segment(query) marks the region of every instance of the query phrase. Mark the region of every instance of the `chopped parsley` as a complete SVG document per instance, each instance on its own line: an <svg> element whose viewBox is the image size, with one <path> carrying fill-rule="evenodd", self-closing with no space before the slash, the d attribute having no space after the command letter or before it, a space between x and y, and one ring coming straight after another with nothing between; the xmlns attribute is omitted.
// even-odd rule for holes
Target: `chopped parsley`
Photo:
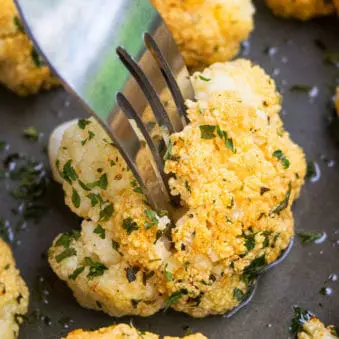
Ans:
<svg viewBox="0 0 339 339"><path fill-rule="evenodd" d="M185 186L186 190L190 193L192 192L191 189L191 188L187 180L185 182Z"/></svg>
<svg viewBox="0 0 339 339"><path fill-rule="evenodd" d="M216 126L214 125L202 125L200 126L199 126L201 134L201 138L207 140L215 138L217 136L214 133L216 129Z"/></svg>
<svg viewBox="0 0 339 339"><path fill-rule="evenodd" d="M78 180L78 182L81 188L86 191L90 191L91 189L85 184L80 180Z"/></svg>
<svg viewBox="0 0 339 339"><path fill-rule="evenodd" d="M248 251L250 251L254 249L256 244L255 238L255 234L244 235L245 241L245 245Z"/></svg>
<svg viewBox="0 0 339 339"><path fill-rule="evenodd" d="M127 233L129 235L134 231L138 230L139 228L138 224L131 218L130 217L125 219L124 218L122 226L123 228Z"/></svg>
<svg viewBox="0 0 339 339"><path fill-rule="evenodd" d="M246 282L249 283L256 279L258 275L259 274L260 274L267 264L266 260L265 255L263 255L255 259L245 268L243 272L243 276Z"/></svg>
<svg viewBox="0 0 339 339"><path fill-rule="evenodd" d="M83 266L79 267L73 271L74 272L67 277L71 280L76 280L79 275L86 269L84 268L86 267Z"/></svg>
<svg viewBox="0 0 339 339"><path fill-rule="evenodd" d="M275 150L272 155L279 160L285 169L288 169L290 166L290 162L283 152L280 150Z"/></svg>
<svg viewBox="0 0 339 339"><path fill-rule="evenodd" d="M308 85L298 84L291 86L290 89L291 92L305 93L309 93L312 89L313 87Z"/></svg>
<svg viewBox="0 0 339 339"><path fill-rule="evenodd" d="M72 184L72 182L78 179L78 176L75 170L72 165L72 160L68 160L70 161L67 161L63 168L62 177L70 184Z"/></svg>
<svg viewBox="0 0 339 339"><path fill-rule="evenodd" d="M171 306L179 301L182 297L188 293L186 289L181 289L181 290L174 292L167 300L165 304L165 308L164 311L167 311Z"/></svg>
<svg viewBox="0 0 339 339"><path fill-rule="evenodd" d="M322 232L301 232L297 233L298 236L302 245L306 245L310 244L315 243L321 239L323 236L324 238L324 233Z"/></svg>
<svg viewBox="0 0 339 339"><path fill-rule="evenodd" d="M306 176L305 178L309 180L310 180L316 176L316 167L314 162L310 161L308 161L307 164L307 169Z"/></svg>
<svg viewBox="0 0 339 339"><path fill-rule="evenodd" d="M327 50L325 53L325 61L330 64L335 65L339 63L339 52Z"/></svg>
<svg viewBox="0 0 339 339"><path fill-rule="evenodd" d="M124 255L119 251L120 247L120 244L117 242L113 240L112 241L112 248L122 256Z"/></svg>
<svg viewBox="0 0 339 339"><path fill-rule="evenodd" d="M138 193L143 194L142 188L139 186L137 180L133 180L132 182L131 180L131 184L133 188L133 191Z"/></svg>
<svg viewBox="0 0 339 339"><path fill-rule="evenodd" d="M148 220L144 225L146 229L148 229L155 225L158 225L158 221L157 214L156 212L150 209L148 209L144 211L145 216L149 219Z"/></svg>
<svg viewBox="0 0 339 339"><path fill-rule="evenodd" d="M126 273L127 279L129 283L134 282L137 278L136 279L136 274L138 273L140 269L137 267L126 268Z"/></svg>
<svg viewBox="0 0 339 339"><path fill-rule="evenodd" d="M63 233L58 239L55 244L55 246L62 246L66 249L70 247L71 242L74 240L78 240L80 237L80 232L78 231L73 230L72 232L68 233Z"/></svg>
<svg viewBox="0 0 339 339"><path fill-rule="evenodd" d="M108 268L103 264L102 263L93 261L90 257L85 257L85 263L88 267L89 265L89 272L87 276L90 280L91 279L95 277L102 276L107 269L108 271Z"/></svg>
<svg viewBox="0 0 339 339"><path fill-rule="evenodd" d="M234 288L233 291L233 298L240 302L242 301L244 297L244 293L241 289L237 288Z"/></svg>
<svg viewBox="0 0 339 339"><path fill-rule="evenodd" d="M224 142L226 147L232 151L234 153L236 152L232 138L228 138L228 135L226 131L221 130L219 126L211 125L203 125L199 126L201 134L201 138L209 140L214 138L216 137L215 133L216 131L218 135Z"/></svg>
<svg viewBox="0 0 339 339"><path fill-rule="evenodd" d="M37 129L34 127L28 127L23 130L23 136L27 139L33 141L38 141L39 137L39 135Z"/></svg>
<svg viewBox="0 0 339 339"><path fill-rule="evenodd" d="M95 134L91 131L88 132L88 137L85 139L81 141L81 145L84 146L88 141L92 140L95 136Z"/></svg>
<svg viewBox="0 0 339 339"><path fill-rule="evenodd" d="M99 217L99 221L102 222L107 222L111 217L114 211L114 208L112 203L111 203L105 207L100 212Z"/></svg>
<svg viewBox="0 0 339 339"><path fill-rule="evenodd" d="M106 235L105 229L99 224L94 230L93 232L98 235L100 235L98 236L102 239L105 239Z"/></svg>
<svg viewBox="0 0 339 339"><path fill-rule="evenodd" d="M17 28L21 33L25 33L24 27L23 26L18 16L15 16L13 20L15 25Z"/></svg>
<svg viewBox="0 0 339 339"><path fill-rule="evenodd" d="M37 51L33 46L31 52L31 57L35 65L35 66L39 68L43 66L43 61L41 57Z"/></svg>
<svg viewBox="0 0 339 339"><path fill-rule="evenodd" d="M104 202L100 194L97 194L91 193L87 196L91 201L91 206L94 207L99 203L100 207L104 204Z"/></svg>
<svg viewBox="0 0 339 339"><path fill-rule="evenodd" d="M285 199L282 201L276 206L271 210L269 214L271 215L275 214L279 214L282 211L288 207L290 197L292 189L292 186L290 181L288 190L285 196Z"/></svg>
<svg viewBox="0 0 339 339"><path fill-rule="evenodd" d="M199 75L199 77L202 81L206 81L207 82L211 80L211 79L206 77L202 75Z"/></svg>
<svg viewBox="0 0 339 339"><path fill-rule="evenodd" d="M107 189L108 183L107 174L103 174L99 179L100 180L94 181L96 182L86 184L86 187L90 189L97 187L98 187L104 190Z"/></svg>
<svg viewBox="0 0 339 339"><path fill-rule="evenodd" d="M166 280L169 281L173 281L174 279L172 273L169 271L167 271L167 264L164 271L164 272Z"/></svg>
<svg viewBox="0 0 339 339"><path fill-rule="evenodd" d="M77 191L73 188L72 195L72 202L75 208L79 208L81 203L81 199Z"/></svg>
<svg viewBox="0 0 339 339"><path fill-rule="evenodd" d="M78 127L81 129L85 129L87 125L88 125L92 122L90 120L86 119L79 119L78 122Z"/></svg>
<svg viewBox="0 0 339 339"><path fill-rule="evenodd" d="M55 257L57 263L59 263L65 259L71 257L71 256L75 256L77 253L77 251L73 248L66 248L66 249Z"/></svg>
<svg viewBox="0 0 339 339"><path fill-rule="evenodd" d="M303 309L299 307L294 307L294 312L295 314L291 322L289 329L290 332L296 334L302 331L303 327L305 323L312 319L313 315L313 314L308 311Z"/></svg>

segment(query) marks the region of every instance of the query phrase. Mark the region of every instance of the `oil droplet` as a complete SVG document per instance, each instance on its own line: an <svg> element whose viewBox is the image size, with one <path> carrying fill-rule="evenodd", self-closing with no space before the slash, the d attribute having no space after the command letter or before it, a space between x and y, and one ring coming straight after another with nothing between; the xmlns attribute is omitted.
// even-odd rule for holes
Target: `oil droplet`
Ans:
<svg viewBox="0 0 339 339"><path fill-rule="evenodd" d="M318 239L313 242L316 244L322 244L327 238L327 233L325 232L323 232L322 236ZM320 251L320 254L323 254L323 251Z"/></svg>
<svg viewBox="0 0 339 339"><path fill-rule="evenodd" d="M333 294L333 289L329 287L325 287L327 288L324 288L324 294L325 296L329 296Z"/></svg>
<svg viewBox="0 0 339 339"><path fill-rule="evenodd" d="M280 73L280 69L279 68L275 68L275 70L274 68L272 74L274 77L279 75Z"/></svg>
<svg viewBox="0 0 339 339"><path fill-rule="evenodd" d="M284 55L281 59L281 61L283 64L287 64L288 62L288 58L285 56Z"/></svg>
<svg viewBox="0 0 339 339"><path fill-rule="evenodd" d="M335 161L333 160L329 160L327 165L328 165L329 168L333 168L335 165Z"/></svg>
<svg viewBox="0 0 339 339"><path fill-rule="evenodd" d="M338 280L338 276L334 273L331 273L328 278L329 281L336 282Z"/></svg>

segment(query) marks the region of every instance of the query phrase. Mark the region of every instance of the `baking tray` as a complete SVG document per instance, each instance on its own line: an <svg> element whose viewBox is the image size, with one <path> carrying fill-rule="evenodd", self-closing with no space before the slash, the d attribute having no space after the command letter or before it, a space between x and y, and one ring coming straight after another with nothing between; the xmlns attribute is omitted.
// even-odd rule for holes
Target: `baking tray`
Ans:
<svg viewBox="0 0 339 339"><path fill-rule="evenodd" d="M265 274L260 281L252 302L230 319L220 316L208 317L204 319L194 319L175 311L161 312L149 318L125 317L121 319L111 318L102 313L81 308L74 299L70 290L49 268L46 257L48 248L57 234L80 226L80 220L70 212L63 202L63 194L60 186L53 182L49 183L43 202L46 206L46 212L39 223L29 222L26 228L16 232L13 247L18 266L31 291L29 319L21 328L20 339L46 339L59 338L70 330L76 328L92 329L118 322L131 322L141 330L150 330L163 335L183 335L186 328L201 332L213 339L226 338L288 338L288 325L293 315L293 305L297 304L314 312L327 324L339 324L339 282L330 282L325 285L333 289L332 296L324 296L318 293L331 273L339 274L339 151L329 132L329 126L334 114L328 105L338 73L337 68L324 62L324 45L331 50L339 52L339 23L336 18L326 18L304 23L282 20L274 17L261 1L256 1L257 13L255 17L255 30L248 45L245 44L242 54L259 64L276 79L279 89L284 95L282 118L294 141L303 147L308 158L319 165L321 176L316 182L306 184L294 207L296 231L326 231L327 239L322 244L303 247L297 238L291 253L285 261ZM44 149L50 133L56 125L73 118L85 116L85 112L74 98L60 89L27 98L19 98L1 87L0 92L0 140L5 140L10 146L9 152L24 152L48 163ZM0 218L9 219L14 223L15 219L11 210L17 204L7 193L4 184L0 181ZM32 143L22 137L23 128L35 126L43 135L39 143ZM320 93L313 99L301 91L290 91L293 85L317 86Z"/></svg>

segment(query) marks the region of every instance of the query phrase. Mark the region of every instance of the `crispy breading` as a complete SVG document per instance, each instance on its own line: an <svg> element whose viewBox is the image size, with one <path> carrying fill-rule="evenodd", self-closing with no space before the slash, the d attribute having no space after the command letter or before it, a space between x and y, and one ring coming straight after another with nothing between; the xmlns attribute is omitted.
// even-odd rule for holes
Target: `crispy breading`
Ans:
<svg viewBox="0 0 339 339"><path fill-rule="evenodd" d="M0 83L6 86L11 90L20 95L34 94L43 89L49 89L54 86L58 85L58 81L51 73L48 67L42 64L43 62L37 53L32 43L25 33L19 17L18 12L14 4L13 0L2 0L0 7Z"/></svg>
<svg viewBox="0 0 339 339"><path fill-rule="evenodd" d="M70 332L65 339L128 339L159 339L158 335L147 332L142 332L130 325L123 324L119 324L97 330L98 331L89 331L77 330ZM183 339L206 339L208 338L198 333L199 334L194 334L183 337ZM164 339L181 339L178 337L171 337L165 336Z"/></svg>
<svg viewBox="0 0 339 339"><path fill-rule="evenodd" d="M275 15L287 18L295 18L301 20L308 20L314 17L328 15L334 12L334 7L331 1L325 0L266 0L267 5L271 8Z"/></svg>
<svg viewBox="0 0 339 339"><path fill-rule="evenodd" d="M29 291L17 268L11 251L8 245L0 238L0 339L13 339L18 337L19 330L19 326L22 322L23 318L27 311L28 307Z"/></svg>
<svg viewBox="0 0 339 339"><path fill-rule="evenodd" d="M304 181L306 166L303 151L291 141L278 114L281 100L273 81L258 67L245 60L214 65L192 77L198 101L187 103L190 122L183 131L170 136L172 148L165 163L165 170L172 175L170 186L174 194L179 193L187 212L174 224L163 212L151 210L126 164L102 128L93 119L80 121L72 125L64 132L57 158L56 169L63 180L66 204L83 219L81 233L74 235L60 235L54 242L49 253L50 264L59 277L68 283L80 303L84 306L104 311L114 316L133 314L147 316L161 309L170 307L197 317L224 313L234 308L244 299L259 270L277 259L288 245L294 233L291 207ZM97 267L100 272L96 275L91 274Z"/></svg>
<svg viewBox="0 0 339 339"><path fill-rule="evenodd" d="M315 317L312 317L311 319L304 323L303 327L301 332L298 333L298 339L334 339L338 338L338 334L337 334L335 329L334 326L330 326L326 327L325 326L320 320Z"/></svg>
<svg viewBox="0 0 339 339"><path fill-rule="evenodd" d="M254 26L253 20L254 8L250 0L188 0L184 1L178 0L151 0L162 15L166 23L173 35L183 55L187 65L194 68L209 65L215 62L231 60L239 51L241 42L247 39Z"/></svg>

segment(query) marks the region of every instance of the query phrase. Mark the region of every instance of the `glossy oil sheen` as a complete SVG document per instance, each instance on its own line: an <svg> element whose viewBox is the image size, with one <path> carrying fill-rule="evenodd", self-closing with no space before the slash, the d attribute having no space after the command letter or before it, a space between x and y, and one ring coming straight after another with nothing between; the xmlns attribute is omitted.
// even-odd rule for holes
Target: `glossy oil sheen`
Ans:
<svg viewBox="0 0 339 339"><path fill-rule="evenodd" d="M332 50L339 51L339 25L336 19L327 18L305 23L281 20L272 16L262 3L257 1L256 28L251 39L248 57L260 65L271 75L276 68L281 71L275 78L279 87L284 93L284 110L287 114L281 116L294 141L303 147L308 157L317 162L321 170L321 178L313 183L306 183L301 196L294 206L296 231L326 231L328 238L321 244L302 247L297 239L290 255L285 261L261 278L256 294L250 304L231 319L216 316L203 319L193 319L183 314L172 312L158 314L149 318L125 317L120 321L132 322L141 329L154 331L163 335L184 335L183 327L188 326L194 331L201 331L212 339L243 338L247 339L258 338L289 338L288 327L293 314L293 305L297 304L310 310L328 324L339 325L339 280L328 283L333 292L328 298L320 295L319 291L331 274L339 275L339 193L339 151L329 134L328 125L331 114L326 105L333 93L332 87L337 73L336 67L324 64L324 53L315 46L314 39L320 39ZM82 309L76 302L67 286L58 279L48 266L46 259L42 257L57 234L79 226L79 221L64 204L61 188L53 183L49 187L45 201L50 210L38 225L29 224L27 230L17 234L22 243L14 249L17 262L31 290L31 312L38 307L53 321L51 326L41 323L26 324L21 328L20 339L58 339L68 331L63 328L66 324L74 328L96 328L118 321L98 312ZM12 151L19 149L43 158L40 145L32 144L21 138L22 129L32 125L47 135L52 131L54 126L62 122L85 114L79 104L61 89L22 100L1 88L0 95L0 137L12 145ZM290 92L289 88L296 84L317 86L320 92L311 102L307 94ZM48 304L43 304L35 286L38 274L44 277L49 289ZM0 216L11 216L12 201L1 188L0 195ZM271 56L265 53L267 47L277 47L276 52ZM335 165L331 167L324 158L334 161ZM64 317L69 317L73 320L66 321Z"/></svg>

